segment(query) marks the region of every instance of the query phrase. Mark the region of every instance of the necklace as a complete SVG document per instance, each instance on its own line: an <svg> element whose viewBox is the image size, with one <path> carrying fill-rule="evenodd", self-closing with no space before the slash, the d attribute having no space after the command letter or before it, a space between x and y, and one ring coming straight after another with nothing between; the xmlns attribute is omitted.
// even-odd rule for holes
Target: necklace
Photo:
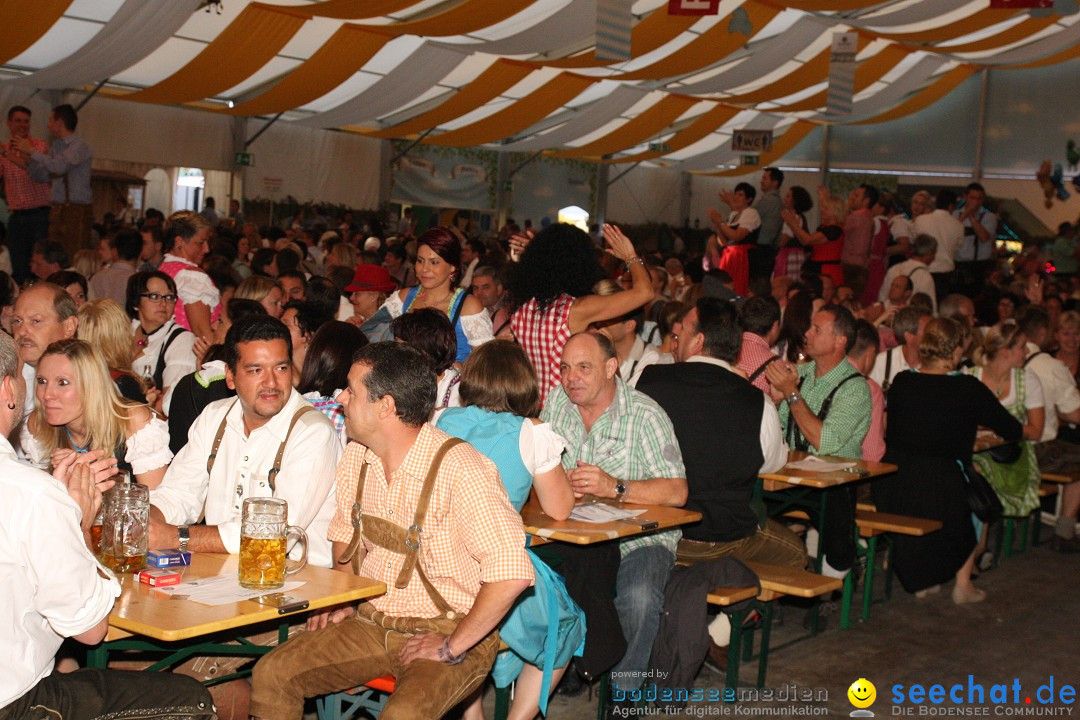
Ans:
<svg viewBox="0 0 1080 720"><path fill-rule="evenodd" d="M89 450L89 444L82 446L78 445L74 440L69 428L65 424L64 430L73 449L76 453L83 454L87 453Z"/></svg>
<svg viewBox="0 0 1080 720"><path fill-rule="evenodd" d="M140 324L138 328L144 337L136 340L137 347L143 347L143 348L147 346L150 338L164 327L164 324L152 331L148 332Z"/></svg>
<svg viewBox="0 0 1080 720"><path fill-rule="evenodd" d="M421 288L418 299L423 299L425 306L435 308L439 308L454 296L455 291L453 290L448 294L436 301L432 301L429 297L427 289Z"/></svg>

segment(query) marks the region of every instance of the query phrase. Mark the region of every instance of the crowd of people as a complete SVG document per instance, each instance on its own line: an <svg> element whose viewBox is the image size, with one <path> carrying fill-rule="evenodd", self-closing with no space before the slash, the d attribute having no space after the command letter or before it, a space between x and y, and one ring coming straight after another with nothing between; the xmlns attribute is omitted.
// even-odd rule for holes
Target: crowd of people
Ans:
<svg viewBox="0 0 1080 720"><path fill-rule="evenodd" d="M94 697L93 713L170 704L179 716L208 717L210 696L178 672L141 683L118 671L53 672L62 636L90 645L101 640L119 586L95 564L86 535L117 466L150 490L149 547L236 554L244 498L272 495L288 501L289 523L306 529L310 563L381 580L388 592L365 603L315 612L301 631L255 664L252 678L215 695L221 717L298 718L307 699L392 673L397 687L384 712L435 718L462 702L468 719L482 718L478 692L490 670L499 687L518 681L511 718L529 718L546 709L549 694L613 672L624 692L640 688L657 659L667 584L677 560L698 565L728 557L801 569L821 551L823 573L841 578L858 569L854 520L857 486L831 488L821 526L800 531L773 518L753 498L757 476L784 466L790 451L897 463L900 472L869 484L879 510L943 521L941 533L896 541L895 569L905 589L923 596L949 581L958 606L986 599L974 580L991 565L984 525L973 520L963 488L972 465L987 477L1011 517L1035 510L1040 472L1080 473L1080 323L1075 240L1067 227L1052 248L1052 273L1037 248L1008 261L995 248L996 223L981 186L914 195L909 214L892 194L861 184L845 200L819 189L820 226L811 232L812 194L766 167L758 189L744 182L720 197L731 212L710 212L714 232L697 252L641 253L619 227L515 226L481 238L464 212L449 225L419 230L408 213L387 232L378 220L305 212L264 229L215 208L106 218L96 250L42 238L12 251L13 274L0 274L0 431L0 480L11 495L0 531L16 566L0 575L26 597L0 600L12 669L0 683L0 718L38 704L65 712ZM582 496L695 509L703 520L680 528L584 547L558 543L527 551L520 512L532 491L546 515L563 520ZM1079 493L1068 488L1052 547L1073 553ZM1011 450L972 456L978 428L994 430ZM723 617L700 630L721 639ZM715 662L725 656L722 639L706 652Z"/></svg>

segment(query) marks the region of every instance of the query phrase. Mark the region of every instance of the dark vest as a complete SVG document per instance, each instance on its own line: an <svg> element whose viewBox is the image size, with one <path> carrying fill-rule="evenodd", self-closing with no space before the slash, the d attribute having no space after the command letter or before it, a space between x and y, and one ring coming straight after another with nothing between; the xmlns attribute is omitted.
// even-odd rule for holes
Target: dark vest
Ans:
<svg viewBox="0 0 1080 720"><path fill-rule="evenodd" d="M744 379L718 366L706 363L689 362L670 365L653 365L644 370L636 388L654 399L670 417L681 449L686 470L689 494L685 507L703 514L701 523L683 527L683 537L698 541L726 542L752 536L758 523L750 504L758 473L764 460L760 442L760 430L763 411L763 393Z"/></svg>

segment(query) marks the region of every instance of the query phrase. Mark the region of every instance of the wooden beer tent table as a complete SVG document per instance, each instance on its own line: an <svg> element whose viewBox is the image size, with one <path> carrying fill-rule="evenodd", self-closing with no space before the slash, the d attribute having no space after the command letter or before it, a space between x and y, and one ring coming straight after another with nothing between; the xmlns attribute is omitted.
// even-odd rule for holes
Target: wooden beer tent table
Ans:
<svg viewBox="0 0 1080 720"><path fill-rule="evenodd" d="M657 532L675 527L700 521L702 515L698 512L675 507L608 502L610 504L632 510L645 509L644 513L633 518L648 523L657 522L656 527L646 529L626 521L616 521L604 523L593 523L571 519L557 521L543 513L538 502L533 497L523 508L521 513L526 533L532 536L531 545L538 545L551 540L581 545L587 545L647 533Z"/></svg>
<svg viewBox="0 0 1080 720"><path fill-rule="evenodd" d="M251 633L257 624L278 623L279 643L286 638L289 623L282 618L385 593L384 583L346 573L309 565L286 579L303 581L304 585L288 592L290 605L307 602L306 606L280 613L279 608L249 600L214 606L206 605L162 592L138 582L133 575L121 575L122 590L109 617L109 631L105 642L89 651L89 666L106 667L110 651L133 650L167 655L148 669L157 670L165 669L190 657L201 655L259 656L268 652L273 647L252 644L241 636ZM225 554L193 553L191 565L185 569L184 581L222 575L237 576L238 556ZM227 678L214 678L216 682Z"/></svg>

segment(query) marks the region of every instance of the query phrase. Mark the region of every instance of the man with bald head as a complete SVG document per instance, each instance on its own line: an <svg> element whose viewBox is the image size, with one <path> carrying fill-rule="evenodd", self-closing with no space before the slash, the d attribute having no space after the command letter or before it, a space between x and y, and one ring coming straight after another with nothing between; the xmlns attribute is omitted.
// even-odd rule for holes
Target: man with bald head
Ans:
<svg viewBox="0 0 1080 720"><path fill-rule="evenodd" d="M42 282L35 285L21 294L15 302L12 320L12 332L23 364L22 373L26 381L27 392L25 398L24 417L33 410L36 381L36 365L48 346L54 342L74 337L78 326L77 309L75 303L65 289L52 283Z"/></svg>
<svg viewBox="0 0 1080 720"><path fill-rule="evenodd" d="M606 336L580 332L569 339L564 348L561 365L561 385L549 395L541 417L567 442L562 461L576 496L588 495L639 504L682 506L687 498L686 472L671 420L655 401L630 387L618 374L619 364L614 346ZM619 690L633 692L641 687L660 619L666 582L675 561L675 554L681 534L678 529L628 538L619 543L620 560L616 583L615 605L627 650L613 670ZM589 608L584 605L591 636L608 634L611 630L591 617Z"/></svg>

